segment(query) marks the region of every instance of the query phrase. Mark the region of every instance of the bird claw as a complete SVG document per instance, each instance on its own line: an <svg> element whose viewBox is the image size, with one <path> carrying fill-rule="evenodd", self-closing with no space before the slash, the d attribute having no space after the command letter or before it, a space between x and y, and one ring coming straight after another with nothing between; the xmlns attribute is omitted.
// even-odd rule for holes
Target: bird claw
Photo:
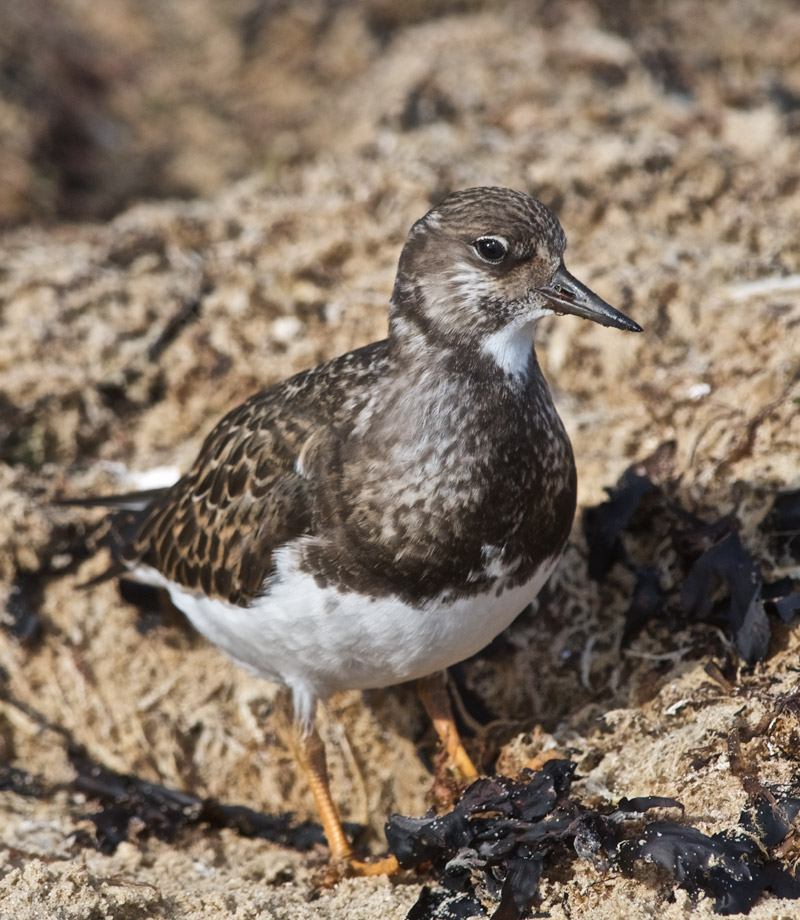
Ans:
<svg viewBox="0 0 800 920"><path fill-rule="evenodd" d="M357 859L351 853L337 857L333 857L325 869L321 883L322 887L333 887L345 878L384 876L391 876L399 872L400 868L396 858L391 854L372 861L365 861Z"/></svg>

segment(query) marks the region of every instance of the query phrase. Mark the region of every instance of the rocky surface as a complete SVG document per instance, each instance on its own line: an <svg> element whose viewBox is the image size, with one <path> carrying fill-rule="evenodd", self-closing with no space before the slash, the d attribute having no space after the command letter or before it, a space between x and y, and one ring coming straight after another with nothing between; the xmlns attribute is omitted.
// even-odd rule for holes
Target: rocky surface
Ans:
<svg viewBox="0 0 800 920"><path fill-rule="evenodd" d="M489 183L522 188L554 207L568 233L570 270L646 328L637 338L564 317L541 325L538 350L578 456L581 509L598 504L626 467L676 442L659 479L675 502L712 520L735 512L742 541L760 562L766 579L800 578L797 563L776 549L764 527L776 491L800 487L800 65L795 49L800 16L793 4L718 3L621 4L411 4L403 17L380 2L246 6L165 3L166 13L121 0L94 18L81 3L30 5L51 23L66 22L113 70L138 54L137 83L121 77L105 100L138 141L91 173L91 203L66 179L39 196L42 160L32 139L43 116L18 96L3 94L3 157L15 156L16 205L0 202L6 221L28 220L0 236L0 592L5 612L0 648L0 760L34 776L37 788L5 777L0 795L0 916L20 918L405 917L426 878L345 881L333 890L319 887L324 846L305 851L198 825L162 842L137 825L111 856L89 847L93 801L75 790L69 742L109 769L301 822L314 816L309 794L270 717L274 688L242 674L168 613L143 619L110 582L82 591L78 585L103 572L102 514L53 505L50 500L137 488L159 467L186 467L216 418L255 389L383 334L396 259L410 224L451 189ZM471 742L477 758L512 774L544 747L555 746L579 764L574 792L595 803L648 794L679 798L693 824L708 833L735 826L747 799L746 776L776 788L794 789L800 745L796 706L798 632L774 619L768 658L747 668L723 629L670 614L620 647L634 579L620 568L601 586L587 575L585 537L578 519L566 556L535 611L528 611L486 652L457 670L458 681L489 722ZM411 691L400 689L336 698L320 717L344 818L363 827L359 847L380 853L388 813L423 814L435 745ZM712 909L658 874L632 879L576 859L545 875L536 908L553 917L706 917ZM42 223L44 217L109 214L120 204L163 193L195 195L192 200L134 204L103 223ZM627 547L657 566L664 586L677 582L670 547L645 540ZM765 895L750 917L792 917L796 906ZM55 95L66 90L58 69L36 76ZM72 39L62 45L84 63L97 60ZM152 168L156 137L169 170ZM23 41L0 44L5 62ZM36 34L26 19L15 36ZM171 57L165 39L180 34Z"/></svg>

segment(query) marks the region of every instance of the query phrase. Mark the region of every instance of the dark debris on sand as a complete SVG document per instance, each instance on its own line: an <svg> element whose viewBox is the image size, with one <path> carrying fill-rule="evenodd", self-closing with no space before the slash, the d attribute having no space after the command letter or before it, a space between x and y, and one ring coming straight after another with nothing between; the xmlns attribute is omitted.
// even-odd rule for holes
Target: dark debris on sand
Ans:
<svg viewBox="0 0 800 920"><path fill-rule="evenodd" d="M526 771L516 780L501 776L480 779L470 785L450 814L417 818L392 816L385 827L389 846L403 868L415 868L427 863L439 881L437 887L425 887L406 920L458 920L469 917L486 917L495 920L520 920L531 915L542 873L555 864L578 858L591 861L599 871L615 871L634 876L648 864L660 867L667 877L693 894L712 897L717 914L746 913L766 889L783 898L800 898L800 880L778 860L794 837L800 798L779 798L763 786L753 790L750 806L742 814L738 828L707 836L695 828L673 820L645 821L644 815L655 808L683 808L674 798L642 797L599 809L589 808L570 796L575 764L566 760L551 760L538 772Z"/></svg>
<svg viewBox="0 0 800 920"><path fill-rule="evenodd" d="M583 522L589 549L589 576L602 583L616 564L624 565L635 575L636 583L626 618L623 646L636 636L645 624L668 616L677 625L700 620L719 626L730 634L739 655L749 666L766 658L771 634L769 612L788 622L800 612L800 585L787 578L765 582L761 564L739 536L740 522L734 513L708 520L669 497L665 489L649 477L646 463L629 467L613 488L608 489L609 500L584 512ZM777 495L763 525L776 556L800 561L800 490ZM672 589L663 587L656 552L651 559L634 561L626 548L626 536L639 548L648 541L642 535L662 534L666 544L673 552L677 570Z"/></svg>
<svg viewBox="0 0 800 920"><path fill-rule="evenodd" d="M304 851L324 841L320 828L313 823L293 824L289 815L269 816L244 806L228 805L143 780L134 776L119 774L92 761L80 747L70 749L70 760L77 773L71 790L84 794L89 801L100 807L86 816L95 826L94 846L105 854L113 853L119 844L134 835L151 836L170 842L186 827L200 824L215 828L231 828L244 837L264 838L280 845Z"/></svg>
<svg viewBox="0 0 800 920"><path fill-rule="evenodd" d="M93 847L107 855L113 853L122 842L136 838L154 837L167 842L174 841L183 829L199 825L214 829L230 828L243 837L264 839L281 846L301 851L306 851L325 842L321 828L313 822L294 823L290 815L267 815L244 806L227 804L147 781L132 775L120 774L93 761L81 746L69 742L68 748L69 759L75 771L74 780L55 787L21 768L0 761L0 791L9 790L23 796L47 799L62 791L80 795L92 810L83 816L94 825L94 833L80 832L74 836L76 845Z"/></svg>

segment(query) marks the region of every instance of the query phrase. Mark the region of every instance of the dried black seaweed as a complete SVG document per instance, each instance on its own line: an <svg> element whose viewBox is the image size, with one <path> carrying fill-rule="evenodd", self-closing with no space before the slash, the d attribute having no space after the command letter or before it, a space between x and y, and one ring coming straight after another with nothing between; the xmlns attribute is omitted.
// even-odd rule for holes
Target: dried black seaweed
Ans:
<svg viewBox="0 0 800 920"><path fill-rule="evenodd" d="M771 632L768 614L774 613L787 622L800 611L800 591L789 578L773 585L764 585L760 563L739 538L739 520L732 514L707 521L669 498L662 487L650 480L640 464L629 467L609 494L609 500L584 512L584 527L589 549L588 567L590 576L602 582L616 563L624 565L636 575L636 584L626 617L622 643L629 643L648 622L663 619L666 613L675 619L712 621L730 633L739 655L750 665L767 657ZM772 536L777 552L800 553L800 491L779 494L764 525ZM658 560L634 562L626 546L626 538L640 550L654 533L664 534L674 552L679 595L664 590L659 575Z"/></svg>
<svg viewBox="0 0 800 920"><path fill-rule="evenodd" d="M740 840L721 833L710 837L691 827L667 821L649 823L635 838L623 841L617 849L615 864L630 874L635 874L638 862L648 862L660 866L680 885L693 894L703 893L714 898L714 911L721 914L748 912L765 888L760 862L752 858L757 847L755 841Z"/></svg>
<svg viewBox="0 0 800 920"><path fill-rule="evenodd" d="M765 850L771 846L768 842L774 835L760 834L757 824L745 821L745 811L739 825L750 832L726 831L708 836L694 828L668 821L654 822L646 826L636 838L623 841L618 848L615 861L620 868L635 875L637 862L650 862L664 869L680 885L693 894L702 893L714 899L714 911L719 914L748 913L764 892L770 890L782 898L800 899L800 880L778 862L765 856Z"/></svg>
<svg viewBox="0 0 800 920"><path fill-rule="evenodd" d="M779 847L795 830L795 823L800 813L800 799L788 797L780 801L766 788L762 788L752 795L750 804L744 809L740 818L740 825L746 832L760 840L768 848Z"/></svg>
<svg viewBox="0 0 800 920"><path fill-rule="evenodd" d="M661 797L636 797L602 809L589 808L569 796L575 763L554 759L537 772L524 771L520 779L498 776L476 780L449 814L416 819L395 815L385 825L388 844L402 866L410 869L427 862L440 881L438 889L425 888L406 920L459 920L464 917L487 917L493 920L521 920L530 913L543 871L572 858L588 859L601 871L617 870L634 876L647 864L657 865L676 883L694 895L704 894L714 899L714 910L721 914L747 912L767 889L784 898L800 898L800 881L770 853L792 834L800 806L799 799L787 798L780 802L765 789L751 796L751 806L742 815L739 828L708 836L692 826L673 821L643 822L642 815L656 808L683 808L677 800ZM497 905L491 914L485 904L492 900Z"/></svg>
<svg viewBox="0 0 800 920"><path fill-rule="evenodd" d="M18 571L11 588L3 622L10 635L21 644L32 646L42 637L42 624L40 612L44 595L44 577L38 573Z"/></svg>
<svg viewBox="0 0 800 920"><path fill-rule="evenodd" d="M776 497L764 524L764 531L770 535L773 548L777 554L786 554L796 562L800 562L800 489L779 493Z"/></svg>
<svg viewBox="0 0 800 920"><path fill-rule="evenodd" d="M767 657L770 636L770 627L761 597L762 582L759 564L743 545L737 533L731 532L706 551L688 572L681 589L681 604L684 614L695 619L717 619L732 632L737 650L743 659L750 665ZM717 587L724 587L724 599L716 608L712 602Z"/></svg>
<svg viewBox="0 0 800 920"><path fill-rule="evenodd" d="M438 887L425 887L407 920L465 920L471 916L491 920L521 920L530 914L543 873L576 859L587 861L603 872L617 871L636 876L645 864L655 865L690 894L712 897L717 914L747 913L766 890L786 899L800 899L800 880L780 859L796 851L800 837L800 797L770 788L749 775L745 784L750 798L736 828L709 835L679 821L646 821L646 814L654 809L683 808L676 799L647 795L592 808L571 795L575 764L566 760L551 760L538 772L525 771L516 780L503 776L485 777L472 784L449 814L419 818L392 816L385 827L390 848L405 869L427 865L438 878ZM76 844L90 843L109 854L124 840L137 836L173 841L182 829L194 825L233 829L242 836L262 838L303 851L324 840L317 824L292 825L289 816L270 817L241 806L226 805L110 770L93 762L82 748L70 744L69 755L77 776L65 789L81 793L101 808L85 816L95 825L95 836L75 835ZM28 796L47 797L57 792L19 768L0 764L0 787Z"/></svg>
<svg viewBox="0 0 800 920"><path fill-rule="evenodd" d="M310 822L294 825L289 815L269 816L243 806L224 804L127 775L119 774L92 761L80 747L70 749L70 759L77 774L71 788L82 793L102 807L86 816L95 826L94 845L103 853L113 853L119 844L133 836L134 828L139 836L152 836L170 843L186 827L200 824L216 828L228 827L245 837L264 838L278 844L305 851L324 840L320 827Z"/></svg>
<svg viewBox="0 0 800 920"><path fill-rule="evenodd" d="M638 472L635 467L629 467L620 478L615 487L606 489L609 500L585 511L583 521L589 547L588 569L590 577L601 582L617 561L628 562L628 557L621 537L645 497L657 489L648 476Z"/></svg>

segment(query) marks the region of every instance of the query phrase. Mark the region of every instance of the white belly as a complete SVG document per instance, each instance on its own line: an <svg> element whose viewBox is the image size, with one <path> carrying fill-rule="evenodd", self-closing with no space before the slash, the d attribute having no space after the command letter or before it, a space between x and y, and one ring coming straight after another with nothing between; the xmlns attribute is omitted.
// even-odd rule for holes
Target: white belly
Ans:
<svg viewBox="0 0 800 920"><path fill-rule="evenodd" d="M311 575L298 571L289 549L283 548L276 553L276 576L270 580L269 592L246 608L191 592L166 579L153 569L141 567L130 573L136 579L166 587L174 604L183 611L195 627L241 665L260 676L291 687L297 716L310 723L316 699L340 690L383 687L428 675L475 654L508 626L535 597L555 567L558 557L549 558L526 584L499 591L501 576L488 594L465 598L440 597L415 607L393 596L371 599L318 586Z"/></svg>

